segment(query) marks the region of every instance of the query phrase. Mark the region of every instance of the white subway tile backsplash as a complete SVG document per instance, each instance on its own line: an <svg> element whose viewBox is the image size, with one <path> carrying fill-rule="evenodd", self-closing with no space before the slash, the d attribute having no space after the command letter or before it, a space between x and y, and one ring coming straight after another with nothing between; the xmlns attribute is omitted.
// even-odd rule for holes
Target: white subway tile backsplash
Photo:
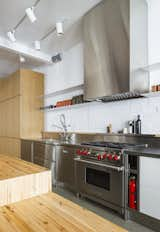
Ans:
<svg viewBox="0 0 160 232"><path fill-rule="evenodd" d="M136 119L138 114L142 115L141 116L142 122L142 132L147 134L160 133L160 97L151 98L144 98L113 102L105 103L91 103L84 106L79 106L72 108L61 109L49 112L45 111L45 129L48 131L55 131L60 129L52 127L53 123L59 124L59 116L62 112L65 114L67 123L71 125L70 131L89 132L106 132L106 126L111 123L112 124L113 132L116 132L128 126L128 121ZM83 83L83 73L84 69L83 62L83 47L82 43L80 43L64 54L62 62L48 67L44 67L43 71L46 75L45 82L45 93L49 93L69 87ZM81 93L76 91L74 92L59 96L46 99L45 101L45 105L55 104L57 101L66 99Z"/></svg>
<svg viewBox="0 0 160 232"><path fill-rule="evenodd" d="M71 125L69 129L70 131L89 132L102 132L102 133L106 132L106 128L108 124L112 123L113 132L117 132L128 126L128 121L136 119L138 114L142 115L141 116L142 124L142 132L146 134L160 133L160 103L159 105L160 98L156 98L144 99L135 99L124 101L105 103L91 103L84 106L78 106L74 108L62 109L56 110L50 112L46 111L45 116L45 129L49 131L58 130L52 127L53 123L59 124L59 116L61 113L65 113L67 123Z"/></svg>

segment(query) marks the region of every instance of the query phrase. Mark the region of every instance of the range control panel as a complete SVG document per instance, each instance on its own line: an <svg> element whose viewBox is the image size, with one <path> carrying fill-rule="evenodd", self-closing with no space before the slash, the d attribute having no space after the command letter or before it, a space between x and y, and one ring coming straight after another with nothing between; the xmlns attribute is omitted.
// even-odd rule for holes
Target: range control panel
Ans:
<svg viewBox="0 0 160 232"><path fill-rule="evenodd" d="M80 156L92 159L99 161L109 161L116 162L121 161L122 155L120 151L102 151L94 150L86 148L80 148L82 149L77 149L76 152L77 155Z"/></svg>

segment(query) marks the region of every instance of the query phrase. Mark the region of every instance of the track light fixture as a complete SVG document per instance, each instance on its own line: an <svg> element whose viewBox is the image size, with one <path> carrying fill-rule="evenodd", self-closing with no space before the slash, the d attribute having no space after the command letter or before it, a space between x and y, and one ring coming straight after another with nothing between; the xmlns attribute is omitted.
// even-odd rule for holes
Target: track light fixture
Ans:
<svg viewBox="0 0 160 232"><path fill-rule="evenodd" d="M31 22L32 23L34 23L37 19L34 12L34 7L29 7L31 8L28 8L25 10L26 14Z"/></svg>
<svg viewBox="0 0 160 232"><path fill-rule="evenodd" d="M35 40L37 41L34 41L34 46L36 50L40 50L41 46L41 45L39 40Z"/></svg>
<svg viewBox="0 0 160 232"><path fill-rule="evenodd" d="M57 34L58 36L62 36L64 33L63 26L63 22L57 22L56 24L56 28Z"/></svg>
<svg viewBox="0 0 160 232"><path fill-rule="evenodd" d="M26 14L31 22L32 23L34 23L37 19L35 14L34 11L35 8L40 1L41 0L37 0L33 6L28 8L25 10Z"/></svg>
<svg viewBox="0 0 160 232"><path fill-rule="evenodd" d="M36 50L40 50L40 45L41 41L45 40L46 38L56 31L57 32L57 36L60 36L64 35L63 24L63 22L57 22L55 27L52 29L39 40L34 41L34 46Z"/></svg>
<svg viewBox="0 0 160 232"><path fill-rule="evenodd" d="M36 6L37 6L40 1L41 0L36 0L36 1L32 7L26 9L25 12L26 13L20 20L13 29L13 30L8 31L7 34L7 35L10 40L10 41L15 42L16 40L15 36L15 32L17 29L23 22L27 16L28 16L28 17L33 24L37 19L34 13L34 10Z"/></svg>
<svg viewBox="0 0 160 232"><path fill-rule="evenodd" d="M25 63L26 60L24 56L20 55L19 54L19 59L20 63Z"/></svg>
<svg viewBox="0 0 160 232"><path fill-rule="evenodd" d="M11 42L16 42L15 34L15 30L10 30L12 31L8 31L7 34L8 37Z"/></svg>

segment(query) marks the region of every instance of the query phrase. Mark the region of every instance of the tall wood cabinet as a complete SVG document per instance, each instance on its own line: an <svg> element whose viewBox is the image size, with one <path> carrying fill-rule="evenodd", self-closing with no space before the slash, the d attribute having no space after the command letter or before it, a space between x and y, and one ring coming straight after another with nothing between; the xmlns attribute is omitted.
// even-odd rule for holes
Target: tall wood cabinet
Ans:
<svg viewBox="0 0 160 232"><path fill-rule="evenodd" d="M9 155L13 155L17 157L20 157L21 138L40 137L43 129L44 120L43 117L43 112L39 111L40 106L43 106L43 99L37 97L44 94L44 75L40 73L29 70L24 69L20 69L8 77L0 79L0 153Z"/></svg>

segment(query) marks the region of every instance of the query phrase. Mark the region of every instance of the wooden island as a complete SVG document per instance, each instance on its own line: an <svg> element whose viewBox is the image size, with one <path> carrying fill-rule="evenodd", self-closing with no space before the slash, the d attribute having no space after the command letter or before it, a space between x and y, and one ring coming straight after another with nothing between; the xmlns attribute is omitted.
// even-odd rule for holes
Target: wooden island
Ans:
<svg viewBox="0 0 160 232"><path fill-rule="evenodd" d="M0 227L0 232L126 232L126 230L81 207L66 199L56 194L51 192L51 171L37 165L17 159L2 155L0 155Z"/></svg>
<svg viewBox="0 0 160 232"><path fill-rule="evenodd" d="M47 169L37 165L18 159L3 155L0 155L0 206L16 202L36 196L41 194L50 192L51 190L51 171Z"/></svg>

